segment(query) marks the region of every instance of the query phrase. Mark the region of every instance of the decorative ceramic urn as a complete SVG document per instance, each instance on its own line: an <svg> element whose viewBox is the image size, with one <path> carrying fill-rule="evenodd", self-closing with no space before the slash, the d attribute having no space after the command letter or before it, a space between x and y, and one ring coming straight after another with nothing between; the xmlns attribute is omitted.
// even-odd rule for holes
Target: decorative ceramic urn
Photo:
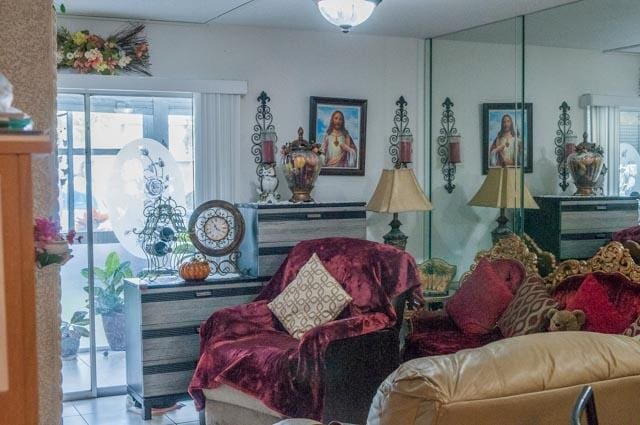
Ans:
<svg viewBox="0 0 640 425"><path fill-rule="evenodd" d="M568 167L577 190L573 195L582 196L595 196L594 189L596 186L604 165L603 148L595 143L588 143L587 138L587 133L583 135L584 141L576 147L576 151L568 156L567 161Z"/></svg>
<svg viewBox="0 0 640 425"><path fill-rule="evenodd" d="M298 130L298 138L282 147L282 152L283 170L288 186L292 193L292 198L288 201L297 203L314 201L310 194L324 162L324 157L319 144L311 143L303 139L303 130L301 126Z"/></svg>

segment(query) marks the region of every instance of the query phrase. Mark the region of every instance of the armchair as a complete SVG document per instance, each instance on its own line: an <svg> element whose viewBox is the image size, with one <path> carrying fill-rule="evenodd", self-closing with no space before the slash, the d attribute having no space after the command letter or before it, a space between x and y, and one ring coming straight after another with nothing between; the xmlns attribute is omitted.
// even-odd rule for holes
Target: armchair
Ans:
<svg viewBox="0 0 640 425"><path fill-rule="evenodd" d="M410 255L391 246L368 241L343 238L328 238L303 242L296 246L254 302L215 312L201 328L201 355L189 389L199 410L205 408L206 423L210 425L237 424L250 425L271 424L285 417L302 417L360 423L365 421L369 405L378 386L399 364L399 331L404 305L420 285L415 262ZM313 253L317 254L327 270L343 287L353 300L335 320L306 332L299 341L287 333L267 306L294 278Z"/></svg>

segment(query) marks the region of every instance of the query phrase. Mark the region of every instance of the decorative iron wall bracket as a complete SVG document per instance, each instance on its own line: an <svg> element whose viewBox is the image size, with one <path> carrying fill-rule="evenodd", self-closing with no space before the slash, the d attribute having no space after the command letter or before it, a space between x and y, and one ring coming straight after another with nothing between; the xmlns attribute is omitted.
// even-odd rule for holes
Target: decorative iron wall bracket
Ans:
<svg viewBox="0 0 640 425"><path fill-rule="evenodd" d="M571 128L572 125L569 113L570 107L565 100L563 101L559 108L561 112L558 123L558 130L556 130L556 137L554 140L558 174L560 181L559 186L563 191L566 190L569 185L568 179L570 175L568 169L567 162L567 158L570 151L567 146L567 139L572 140L577 139ZM573 143L573 147L575 148L575 143Z"/></svg>
<svg viewBox="0 0 640 425"><path fill-rule="evenodd" d="M403 168L407 168L408 164L410 161L410 152L408 158L406 157L407 153L405 152L401 152L401 140L405 138L409 139L413 137L408 126L409 120L406 108L407 104L404 96L400 96L398 100L394 103L399 107L395 110L394 119L394 126L392 129L392 134L389 139L390 146L388 151L391 155L393 164L395 169Z"/></svg>
<svg viewBox="0 0 640 425"><path fill-rule="evenodd" d="M273 123L273 117L268 104L271 99L264 90L257 99L259 103L255 117L256 123L253 128L254 132L251 137L252 144L251 151L257 164L256 171L258 178L258 185L259 201L271 203L280 200L280 195L277 190L279 184L276 173L276 165L275 161L277 137ZM269 158L265 158L263 150L267 147L271 150ZM268 145L265 144L265 136L269 139Z"/></svg>
<svg viewBox="0 0 640 425"><path fill-rule="evenodd" d="M442 105L444 109L441 119L441 124L440 135L437 139L438 146L437 150L442 166L442 172L445 182L446 182L445 187L448 193L452 193L456 186L453 182L455 179L456 165L450 161L449 152L449 137L458 134L458 130L455 127L455 120L454 113L452 108L455 104L447 97Z"/></svg>

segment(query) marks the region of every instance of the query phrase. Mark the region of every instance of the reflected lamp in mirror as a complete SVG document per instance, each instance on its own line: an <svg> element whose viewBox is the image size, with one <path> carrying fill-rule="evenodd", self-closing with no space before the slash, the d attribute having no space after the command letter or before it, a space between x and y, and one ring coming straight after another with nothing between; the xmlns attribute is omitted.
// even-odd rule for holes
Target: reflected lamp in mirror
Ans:
<svg viewBox="0 0 640 425"><path fill-rule="evenodd" d="M399 168L390 170L383 170L380 179L374 192L366 207L368 211L372 211L382 213L393 213L393 219L390 223L391 229L388 233L383 236L384 242L404 250L406 246L407 237L400 229L401 223L398 219L398 213L405 212L428 211L434 208L420 186L411 168Z"/></svg>
<svg viewBox="0 0 640 425"><path fill-rule="evenodd" d="M501 168L490 168L488 173L481 187L467 205L496 208L500 208L500 214L497 220L498 226L491 232L493 244L502 237L507 236L513 233L511 229L507 226L508 220L505 215L505 208L513 209L520 208L522 202L525 209L538 209L539 207L531 195L527 187L522 183L521 178L522 169L513 167L503 167Z"/></svg>
<svg viewBox="0 0 640 425"><path fill-rule="evenodd" d="M332 24L341 28L342 32L346 33L350 32L351 28L361 24L369 18L373 12L375 8L382 0L314 0L320 12L325 19Z"/></svg>

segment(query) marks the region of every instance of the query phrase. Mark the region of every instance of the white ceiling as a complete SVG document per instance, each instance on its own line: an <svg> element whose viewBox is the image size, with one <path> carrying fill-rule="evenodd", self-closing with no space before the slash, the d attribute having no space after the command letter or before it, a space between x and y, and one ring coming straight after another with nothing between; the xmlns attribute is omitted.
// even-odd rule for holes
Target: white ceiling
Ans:
<svg viewBox="0 0 640 425"><path fill-rule="evenodd" d="M110 0L56 0L65 4L68 14L72 16L85 16L198 23L242 25L307 30L339 31L322 18L312 0ZM368 21L353 29L353 33L422 38L428 38L521 15L572 2L576 0L383 0Z"/></svg>
<svg viewBox="0 0 640 425"><path fill-rule="evenodd" d="M627 53L638 53L640 41L640 0L583 0L578 2L528 15L525 20L527 44L555 47L574 48L582 48L607 51L629 47L619 51ZM515 21L509 20L444 36L443 38L457 40L513 44L517 37Z"/></svg>

